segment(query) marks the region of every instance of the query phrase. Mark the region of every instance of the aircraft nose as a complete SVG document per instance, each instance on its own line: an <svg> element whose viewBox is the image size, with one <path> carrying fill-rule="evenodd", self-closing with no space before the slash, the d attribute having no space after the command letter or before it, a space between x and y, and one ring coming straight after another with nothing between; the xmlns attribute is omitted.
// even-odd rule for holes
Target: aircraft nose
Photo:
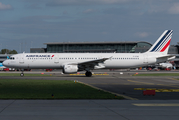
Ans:
<svg viewBox="0 0 179 120"><path fill-rule="evenodd" d="M3 61L2 65L5 66L9 65L8 64L8 61L6 60L4 61Z"/></svg>

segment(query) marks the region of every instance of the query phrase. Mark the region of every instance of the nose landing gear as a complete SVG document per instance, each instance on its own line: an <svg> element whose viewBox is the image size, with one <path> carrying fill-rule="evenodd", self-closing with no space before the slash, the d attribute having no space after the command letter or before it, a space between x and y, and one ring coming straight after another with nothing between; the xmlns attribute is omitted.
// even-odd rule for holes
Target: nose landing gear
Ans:
<svg viewBox="0 0 179 120"><path fill-rule="evenodd" d="M25 75L22 73L19 75L22 77Z"/></svg>
<svg viewBox="0 0 179 120"><path fill-rule="evenodd" d="M25 70L21 69L21 71L20 76L23 77L24 75L23 71Z"/></svg>

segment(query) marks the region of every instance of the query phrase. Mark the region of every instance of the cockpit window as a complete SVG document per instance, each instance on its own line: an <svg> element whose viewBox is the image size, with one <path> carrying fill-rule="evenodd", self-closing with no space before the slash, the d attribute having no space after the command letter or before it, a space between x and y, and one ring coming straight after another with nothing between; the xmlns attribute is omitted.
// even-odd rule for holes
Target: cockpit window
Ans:
<svg viewBox="0 0 179 120"><path fill-rule="evenodd" d="M10 60L14 60L15 58L14 57L10 57Z"/></svg>

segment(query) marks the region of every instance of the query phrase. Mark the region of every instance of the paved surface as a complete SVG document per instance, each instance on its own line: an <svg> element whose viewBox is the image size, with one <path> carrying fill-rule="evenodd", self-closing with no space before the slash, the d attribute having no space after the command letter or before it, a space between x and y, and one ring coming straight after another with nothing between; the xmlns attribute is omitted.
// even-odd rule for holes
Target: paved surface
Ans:
<svg viewBox="0 0 179 120"><path fill-rule="evenodd" d="M0 100L0 120L47 120L51 119L58 120L60 119L67 120L71 119L76 120L84 119L87 120L106 120L110 119L131 120L148 120L155 119L169 120L167 119L175 120L179 120L179 92L157 92L155 96L143 96L142 90L133 90L136 88L143 88L168 89L179 89L179 81L175 79L179 77L168 76L170 77L142 77L130 76L134 73L129 72L123 74L117 73L109 73L109 75L98 75L91 77L85 77L82 75L61 75L57 73L49 73L51 74L55 74L54 77L9 77L5 76L0 78L11 79L29 79L66 80L74 80L78 81L112 92L124 95L139 100Z"/></svg>
<svg viewBox="0 0 179 120"><path fill-rule="evenodd" d="M179 81L171 77L113 77L107 78L109 77L103 77L105 78L91 79L87 78L82 80L83 79L78 78L76 79L84 83L86 83L99 88L116 93L124 95L141 100L179 100L179 91L175 92L167 91L156 92L156 95L154 96L150 96L148 95L144 96L143 94L143 90L134 90L137 88L143 88L148 89L150 88L162 90L162 89L167 90L179 90Z"/></svg>
<svg viewBox="0 0 179 120"><path fill-rule="evenodd" d="M159 77L144 77L130 76L136 73L134 72L123 72L123 74L120 73L122 72L110 72L106 73L106 72L101 73L97 73L92 77L86 77L82 74L62 75L58 72L48 72L44 74L52 74L52 77L10 77L4 76L6 77L0 77L0 78L11 79L40 79L45 80L43 79L52 80L70 80L74 81L75 80L101 89L109 91L115 93L113 94L117 94L124 95L130 97L129 99L136 100L134 99L143 100L179 100L179 80L175 79L179 77L175 76ZM150 96L148 95L144 96L142 92L144 91L140 90L135 90L139 88L147 89L151 88L153 89L164 90L162 91L156 92L156 96ZM140 74L146 72L144 71L145 72L138 73ZM171 91L175 89L175 92ZM173 73L177 71L172 71ZM167 73L169 72L164 72Z"/></svg>
<svg viewBox="0 0 179 120"><path fill-rule="evenodd" d="M0 100L0 120L61 120L116 120L170 120L178 120L179 116L178 111L179 113L178 105L179 107L179 101L167 101L163 100L157 101L151 101L147 100L143 101L131 100Z"/></svg>

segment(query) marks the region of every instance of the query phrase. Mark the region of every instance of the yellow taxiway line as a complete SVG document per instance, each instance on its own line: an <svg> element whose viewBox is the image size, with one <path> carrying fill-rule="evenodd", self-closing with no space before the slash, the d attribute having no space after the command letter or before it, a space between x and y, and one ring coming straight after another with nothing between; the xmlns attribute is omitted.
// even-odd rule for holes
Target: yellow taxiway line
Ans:
<svg viewBox="0 0 179 120"><path fill-rule="evenodd" d="M155 90L155 92L179 92L179 89L164 89L150 88L134 88L134 90Z"/></svg>
<svg viewBox="0 0 179 120"><path fill-rule="evenodd" d="M139 106L156 106L154 107L159 106L177 106L175 107L179 106L179 104L171 103L173 104L167 104L169 103L163 104L164 103L160 104L154 103L156 104L134 104L132 105Z"/></svg>
<svg viewBox="0 0 179 120"><path fill-rule="evenodd" d="M127 81L135 83L145 84L150 85L154 85L154 83L152 83L140 82L131 80L127 80Z"/></svg>
<svg viewBox="0 0 179 120"><path fill-rule="evenodd" d="M95 76L103 76L104 75L105 76L110 74L92 74ZM69 74L75 76L82 75L86 75L84 74Z"/></svg>

